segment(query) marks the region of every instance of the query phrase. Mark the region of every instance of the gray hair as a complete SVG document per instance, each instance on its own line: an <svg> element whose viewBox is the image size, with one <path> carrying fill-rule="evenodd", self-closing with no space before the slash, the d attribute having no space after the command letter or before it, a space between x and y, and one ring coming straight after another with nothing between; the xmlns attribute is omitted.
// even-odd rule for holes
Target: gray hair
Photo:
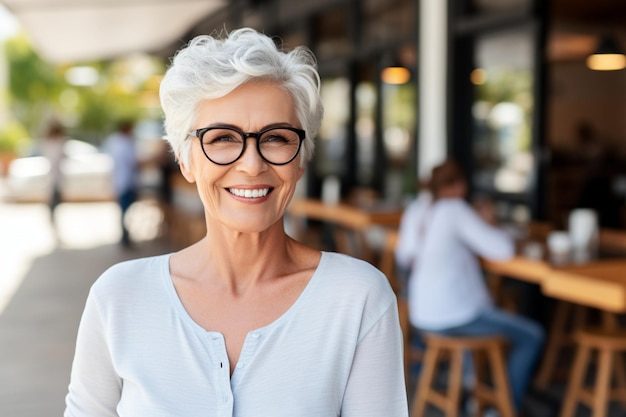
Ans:
<svg viewBox="0 0 626 417"><path fill-rule="evenodd" d="M288 52L281 51L271 38L250 28L242 28L234 31L222 38L205 35L195 37L187 46L176 53L160 85L160 98L165 117L164 125L166 136L177 158L188 163L191 141L188 134L196 121L199 106L202 101L224 97L243 84L256 81L268 81L273 82L285 89L294 100L296 116L306 134L300 159L302 167L312 157L314 146L313 139L320 128L323 111L319 92L320 80L316 67L316 60L311 51L302 45Z"/></svg>

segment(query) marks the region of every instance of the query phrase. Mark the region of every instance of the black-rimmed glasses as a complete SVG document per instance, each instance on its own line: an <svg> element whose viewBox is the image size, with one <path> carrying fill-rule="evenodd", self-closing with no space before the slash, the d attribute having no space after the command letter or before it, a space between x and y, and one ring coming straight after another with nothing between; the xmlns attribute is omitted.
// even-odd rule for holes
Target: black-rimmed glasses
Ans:
<svg viewBox="0 0 626 417"><path fill-rule="evenodd" d="M229 165L238 160L243 154L246 148L247 138L252 137L256 139L256 148L263 160L274 165L284 165L292 161L298 154L306 135L304 130L291 127L270 127L257 132L244 132L234 127L228 126L212 126L192 131L188 134L199 138L205 156L212 162L219 165Z"/></svg>

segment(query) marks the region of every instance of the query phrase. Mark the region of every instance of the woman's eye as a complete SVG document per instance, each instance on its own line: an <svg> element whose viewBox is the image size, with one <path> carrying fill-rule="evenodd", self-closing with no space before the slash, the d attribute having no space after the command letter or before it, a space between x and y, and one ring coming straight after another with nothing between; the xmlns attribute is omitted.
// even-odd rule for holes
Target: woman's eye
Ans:
<svg viewBox="0 0 626 417"><path fill-rule="evenodd" d="M273 135L269 135L262 138L262 142L287 142L288 140L283 136L275 134L271 134Z"/></svg>
<svg viewBox="0 0 626 417"><path fill-rule="evenodd" d="M219 134L221 135L216 135L211 137L208 142L209 144L224 143L240 143L241 141L241 137L240 139L237 135L231 134Z"/></svg>

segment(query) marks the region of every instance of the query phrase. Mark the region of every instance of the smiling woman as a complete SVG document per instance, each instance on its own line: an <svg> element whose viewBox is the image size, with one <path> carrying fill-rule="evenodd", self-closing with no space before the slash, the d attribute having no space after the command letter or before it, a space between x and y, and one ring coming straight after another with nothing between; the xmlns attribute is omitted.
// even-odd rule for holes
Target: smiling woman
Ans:
<svg viewBox="0 0 626 417"><path fill-rule="evenodd" d="M315 58L305 47L281 52L270 37L249 29L239 29L221 39L202 35L176 54L162 82L160 92L167 135L185 180L195 184L203 206L207 234L201 240L175 253L115 265L99 278L90 293L80 326L65 416L241 416L262 415L297 417L406 417L408 413L402 358L402 339L395 296L385 276L371 265L345 255L318 251L290 238L284 230L284 215L313 151L313 140L321 124L322 112Z"/></svg>

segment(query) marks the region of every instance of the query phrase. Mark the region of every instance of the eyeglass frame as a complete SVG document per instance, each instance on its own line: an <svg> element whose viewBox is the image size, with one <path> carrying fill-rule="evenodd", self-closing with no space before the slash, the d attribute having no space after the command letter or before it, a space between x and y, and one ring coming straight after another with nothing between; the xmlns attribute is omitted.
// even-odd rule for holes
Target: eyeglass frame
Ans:
<svg viewBox="0 0 626 417"><path fill-rule="evenodd" d="M306 131L301 129L290 126L273 126L265 128L257 132L245 132L236 127L228 125L216 125L197 129L188 132L188 136L198 138L203 153L208 160L216 165L225 166L233 164L241 158L245 152L247 144L247 139L251 137L256 139L256 149L259 156L266 162L272 165L279 166L285 165L290 163L297 157L301 150L303 141L306 139ZM206 132L217 129L226 129L240 134L243 140L243 145L240 153L233 161L226 163L219 163L210 158L207 153L202 142L202 137ZM297 134L299 139L297 151L294 154L288 161L281 163L276 163L268 160L261 151L259 138L265 133L272 130L277 130L279 129L285 129L293 132Z"/></svg>

